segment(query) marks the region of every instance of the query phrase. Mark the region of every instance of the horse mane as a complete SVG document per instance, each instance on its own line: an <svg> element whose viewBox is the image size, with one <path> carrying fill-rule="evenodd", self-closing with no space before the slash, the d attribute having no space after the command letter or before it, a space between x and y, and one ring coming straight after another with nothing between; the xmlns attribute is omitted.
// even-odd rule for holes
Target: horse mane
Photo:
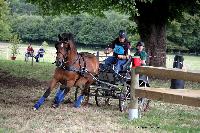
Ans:
<svg viewBox="0 0 200 133"><path fill-rule="evenodd" d="M89 57L94 57L94 54L87 52L81 52L78 54Z"/></svg>
<svg viewBox="0 0 200 133"><path fill-rule="evenodd" d="M60 35L61 34L58 35L59 41L70 41L75 44L74 37L74 35L73 34L69 32L70 33L63 33Z"/></svg>
<svg viewBox="0 0 200 133"><path fill-rule="evenodd" d="M63 33L58 35L58 39L59 39L57 43L55 45L56 50L57 48L57 44L58 46L59 42L69 42L71 47L75 50L76 50L74 36L73 34L69 32L70 33Z"/></svg>

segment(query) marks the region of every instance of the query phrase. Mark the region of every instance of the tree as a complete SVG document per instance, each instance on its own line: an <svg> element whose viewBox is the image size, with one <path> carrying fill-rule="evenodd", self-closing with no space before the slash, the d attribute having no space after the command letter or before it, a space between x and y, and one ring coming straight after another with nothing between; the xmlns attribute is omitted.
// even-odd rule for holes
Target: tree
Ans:
<svg viewBox="0 0 200 133"><path fill-rule="evenodd" d="M103 11L107 10L114 9L120 12L129 14L133 20L134 17L138 25L138 29L141 39L145 42L147 53L153 58L150 58L150 65L157 66L165 66L166 62L166 25L168 20L172 20L175 18L180 17L183 11L194 13L200 8L200 4L199 0L72 0L68 1L60 0L53 0L49 1L43 0L27 0L33 3L39 5L45 14L58 14L62 13L75 14L86 12L93 14L102 15Z"/></svg>
<svg viewBox="0 0 200 133"><path fill-rule="evenodd" d="M51 41L56 41L57 39L57 35L63 32L70 32L74 34L77 42L83 44L83 43L88 45L93 44L107 45L107 43L112 41L117 35L119 29L128 29L131 25L131 28L135 30L136 28L136 24L124 18L127 18L127 16L119 14L115 12L108 12L110 13L106 13L105 12L106 16L105 18L95 17L87 14L73 15L68 16L64 15L57 16L55 17L49 16L41 17L43 16L33 15L21 15L13 14L13 17L11 23L12 28L14 33L20 34L19 35L23 41L42 41L46 40ZM96 46L99 47L101 46Z"/></svg>
<svg viewBox="0 0 200 133"><path fill-rule="evenodd" d="M42 16L29 15L25 15L19 16L15 15L15 19L12 19L12 22L11 22L13 30L15 33L19 34L21 39L29 41L36 40L42 40L40 39L45 37L43 37L45 34L45 28L46 24L44 22L44 18L43 20Z"/></svg>
<svg viewBox="0 0 200 133"><path fill-rule="evenodd" d="M12 36L10 40L10 44L11 43L9 48L10 48L12 56L13 57L17 57L15 56L19 53L20 43L21 41L18 35L16 34Z"/></svg>
<svg viewBox="0 0 200 133"><path fill-rule="evenodd" d="M191 51L189 52L194 52L198 54L198 51L200 51L200 17L200 13L197 13L193 15L191 15L187 13L183 13L183 19L179 20L176 20L172 21L168 28L167 33L167 39L172 42L179 45L179 46L183 47L183 46L189 49Z"/></svg>
<svg viewBox="0 0 200 133"><path fill-rule="evenodd" d="M0 40L9 40L9 38L11 34L11 30L9 22L9 10L7 2L3 1L5 0L0 0Z"/></svg>
<svg viewBox="0 0 200 133"><path fill-rule="evenodd" d="M26 15L26 14L31 15L35 15L40 14L37 12L39 12L36 6L32 4L28 3L27 4L25 0L7 0L9 4L9 6L11 10L11 14L15 14Z"/></svg>

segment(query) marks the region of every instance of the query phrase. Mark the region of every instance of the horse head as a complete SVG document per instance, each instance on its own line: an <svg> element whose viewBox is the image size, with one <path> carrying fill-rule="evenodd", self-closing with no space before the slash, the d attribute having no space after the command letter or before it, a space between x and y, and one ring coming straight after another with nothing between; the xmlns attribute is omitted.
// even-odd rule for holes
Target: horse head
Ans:
<svg viewBox="0 0 200 133"><path fill-rule="evenodd" d="M74 44L74 39L73 34L69 33L62 33L64 34L59 35L61 34L58 35L59 40L55 45L56 51L57 49L56 55L57 53L56 60L56 66L61 67L63 67L66 63L74 58L76 53L77 53L77 51Z"/></svg>

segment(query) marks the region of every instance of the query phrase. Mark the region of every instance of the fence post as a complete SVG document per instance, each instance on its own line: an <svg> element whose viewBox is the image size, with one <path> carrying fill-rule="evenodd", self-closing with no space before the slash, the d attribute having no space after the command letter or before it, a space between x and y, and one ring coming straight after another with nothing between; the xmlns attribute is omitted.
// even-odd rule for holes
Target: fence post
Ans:
<svg viewBox="0 0 200 133"><path fill-rule="evenodd" d="M99 62L99 51L97 51L96 56Z"/></svg>
<svg viewBox="0 0 200 133"><path fill-rule="evenodd" d="M135 70L136 67L141 65L141 62L140 57L136 56L134 57L133 58L132 64L131 75L131 81L130 92L130 96L129 111L128 110L129 115L129 117L128 115L129 120L137 119L139 115L138 110L138 98L136 96L135 91L138 87L139 89L139 74L136 73Z"/></svg>
<svg viewBox="0 0 200 133"><path fill-rule="evenodd" d="M32 57L31 66L33 66L33 54Z"/></svg>

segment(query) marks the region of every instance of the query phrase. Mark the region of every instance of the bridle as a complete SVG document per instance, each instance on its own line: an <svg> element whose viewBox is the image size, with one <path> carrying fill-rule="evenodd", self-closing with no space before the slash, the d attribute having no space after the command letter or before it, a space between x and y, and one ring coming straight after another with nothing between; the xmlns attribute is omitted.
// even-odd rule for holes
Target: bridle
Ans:
<svg viewBox="0 0 200 133"><path fill-rule="evenodd" d="M63 56L62 62L60 59L56 59L56 65L59 67L61 67L65 64L63 63L67 63L67 60L68 56L67 57L68 53L69 49L70 51L70 47L68 48L65 47L66 44L70 44L69 43L68 41L59 41L59 45L62 45L60 46L62 49L63 47L66 53L64 54L59 50L58 49L60 48L55 48L57 49L57 53L56 51L57 57L59 53L60 54Z"/></svg>
<svg viewBox="0 0 200 133"><path fill-rule="evenodd" d="M56 48L57 50L56 54L59 55L57 54L61 54L63 57L62 61L58 59L56 59L56 66L60 67L65 69L65 65L68 61L69 63L68 58L68 53L70 49L71 51L70 43L67 41L61 41L60 40L59 45L61 45L62 49L64 47L64 49L66 53L67 54L64 54L60 51L58 51L58 48ZM71 62L69 66L73 66L78 60L80 62L81 55L80 57L79 53L77 53L77 55L74 61ZM67 47L63 46L65 45L68 44L68 47Z"/></svg>
<svg viewBox="0 0 200 133"><path fill-rule="evenodd" d="M59 47L63 48L64 47L66 51L70 50L70 46L69 48L70 43L67 41L60 41L59 43L61 46ZM66 43L68 46L69 47L65 47ZM62 44L60 44L60 43L61 43Z"/></svg>

